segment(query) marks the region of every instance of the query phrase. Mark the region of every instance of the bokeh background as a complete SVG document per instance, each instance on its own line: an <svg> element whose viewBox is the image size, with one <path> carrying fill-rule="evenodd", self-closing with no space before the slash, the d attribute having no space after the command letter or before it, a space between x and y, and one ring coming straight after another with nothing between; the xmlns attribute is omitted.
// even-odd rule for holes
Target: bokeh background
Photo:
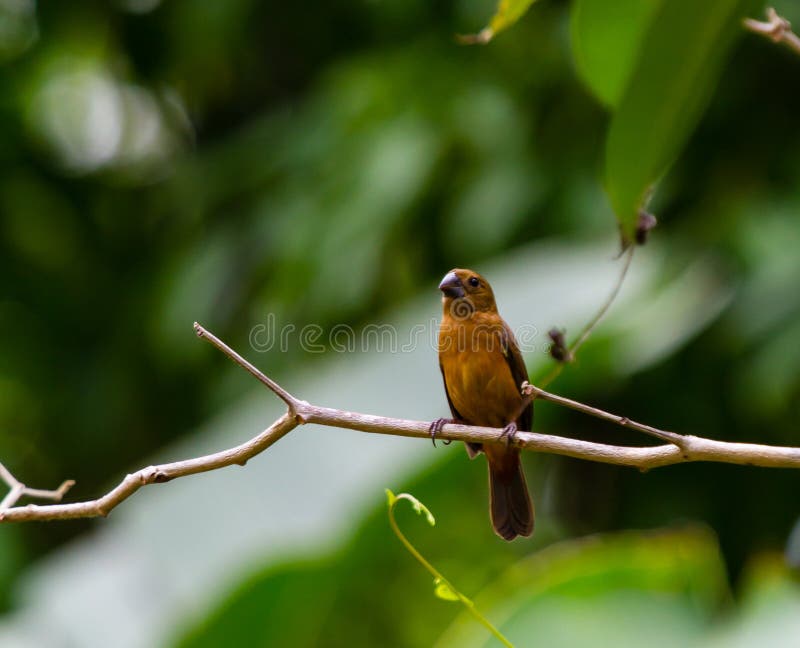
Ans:
<svg viewBox="0 0 800 648"><path fill-rule="evenodd" d="M250 334L273 317L278 327L392 325L402 342L416 324L433 330L440 308L437 281L452 266L474 267L492 279L505 319L538 328L540 341L526 359L533 376L549 369L545 333L554 324L575 333L605 299L620 269L616 225L600 180L608 114L581 83L571 56L569 3L545 1L487 47L460 47L453 34L476 31L493 11L492 3L478 0L291 3L198 0L87 2L0 0L0 460L28 484L47 488L74 477L70 500L96 497L142 465L226 447L253 436L281 412L274 398L191 332L198 319L302 398L330 406L426 420L447 414L434 348L424 339L411 351L308 352L295 337L287 348L255 348ZM298 430L247 466L144 489L105 520L0 526L0 645L16 647L105 646L491 646L490 637L453 603L435 598L429 577L400 546L387 524L384 488L413 493L437 515L432 530L409 510L398 511L400 523L427 556L519 645L788 645L800 635L800 592L793 571L800 563L800 483L798 472L695 463L646 473L552 456L525 456L538 514L535 538L506 545L494 536L488 523L485 467L454 446L434 450L427 442L313 427ZM618 304L552 390L664 428L726 440L800 446L800 143L799 57L756 36L741 34L702 122L653 200L661 226L636 257ZM613 443L647 444L635 434L542 403L537 409L536 430ZM778 7L800 24L796 6Z"/></svg>

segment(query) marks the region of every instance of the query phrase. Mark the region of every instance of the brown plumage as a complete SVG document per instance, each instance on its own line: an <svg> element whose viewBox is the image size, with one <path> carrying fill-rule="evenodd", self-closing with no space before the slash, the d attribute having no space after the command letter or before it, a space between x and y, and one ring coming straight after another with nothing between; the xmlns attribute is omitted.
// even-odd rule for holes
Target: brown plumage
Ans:
<svg viewBox="0 0 800 648"><path fill-rule="evenodd" d="M446 393L453 419L440 419L430 427L433 438L445 422L451 421L471 425L504 428L511 437L517 429L530 431L532 423L532 404L520 411L522 404L521 385L528 377L526 368L512 331L498 313L492 289L486 280L474 271L463 269L454 269L446 275L439 286L443 294L443 316L439 332L439 360ZM471 458L482 450L487 456L489 470L491 519L495 532L504 539L511 540L518 536L531 536L534 524L533 509L520 462L519 450L502 443L492 444L466 444Z"/></svg>

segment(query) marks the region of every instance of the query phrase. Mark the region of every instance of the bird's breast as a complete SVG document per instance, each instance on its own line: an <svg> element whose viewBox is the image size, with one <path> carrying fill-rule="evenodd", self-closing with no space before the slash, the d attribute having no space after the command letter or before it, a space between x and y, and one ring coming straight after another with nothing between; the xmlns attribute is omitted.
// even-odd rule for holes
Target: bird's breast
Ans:
<svg viewBox="0 0 800 648"><path fill-rule="evenodd" d="M464 325L461 331L458 326L440 331L440 359L449 396L455 408L464 420L469 424L493 427L503 427L511 422L523 399L513 378L498 337L487 336L482 340L479 336L471 337L468 325ZM468 339L466 344L458 343Z"/></svg>

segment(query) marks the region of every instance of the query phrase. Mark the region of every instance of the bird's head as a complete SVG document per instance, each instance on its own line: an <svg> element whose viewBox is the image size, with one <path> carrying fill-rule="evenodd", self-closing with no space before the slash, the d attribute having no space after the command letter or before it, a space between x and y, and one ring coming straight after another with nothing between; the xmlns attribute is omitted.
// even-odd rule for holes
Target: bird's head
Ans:
<svg viewBox="0 0 800 648"><path fill-rule="evenodd" d="M447 273L439 285L439 289L442 291L444 308L457 318L464 318L476 311L496 311L495 300L491 286L481 275L471 270L456 268Z"/></svg>

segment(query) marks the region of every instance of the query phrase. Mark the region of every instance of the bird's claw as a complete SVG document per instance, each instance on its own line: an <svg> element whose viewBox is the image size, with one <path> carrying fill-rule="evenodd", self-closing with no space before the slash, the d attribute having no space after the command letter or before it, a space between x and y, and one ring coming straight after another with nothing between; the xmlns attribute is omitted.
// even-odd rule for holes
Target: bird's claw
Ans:
<svg viewBox="0 0 800 648"><path fill-rule="evenodd" d="M455 423L454 419L444 418L439 418L432 422L429 428L429 432L434 447L436 447L436 437L442 430L445 424ZM443 441L443 445L448 445L453 441L448 439Z"/></svg>
<svg viewBox="0 0 800 648"><path fill-rule="evenodd" d="M503 430L500 436L500 439L505 439L506 446L511 446L515 438L518 427L516 422L512 422L503 428Z"/></svg>

